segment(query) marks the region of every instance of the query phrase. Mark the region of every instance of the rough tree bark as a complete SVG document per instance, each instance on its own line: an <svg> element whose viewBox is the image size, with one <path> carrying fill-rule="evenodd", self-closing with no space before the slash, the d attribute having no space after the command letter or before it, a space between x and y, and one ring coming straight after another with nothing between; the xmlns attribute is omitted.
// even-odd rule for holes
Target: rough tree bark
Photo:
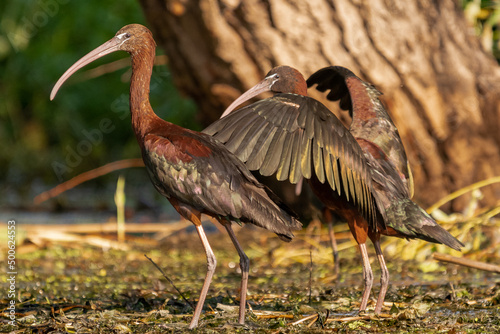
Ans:
<svg viewBox="0 0 500 334"><path fill-rule="evenodd" d="M383 92L383 99L399 129L407 150L416 182L416 200L425 205L431 204L443 196L473 182L500 174L500 69L490 54L483 50L472 29L468 27L459 4L453 0L403 1L392 0L357 1L335 0L140 0L144 11L159 44L166 52L170 60L170 66L179 88L198 103L203 121L207 124L219 117L227 105L244 91L259 81L275 65L287 64L299 69L306 77L323 66L340 65L347 67ZM485 201L496 202L500 195L500 187L485 188ZM454 202L454 210L463 207L467 198ZM346 122L347 114L336 111ZM328 104L331 109L336 109L336 105Z"/></svg>

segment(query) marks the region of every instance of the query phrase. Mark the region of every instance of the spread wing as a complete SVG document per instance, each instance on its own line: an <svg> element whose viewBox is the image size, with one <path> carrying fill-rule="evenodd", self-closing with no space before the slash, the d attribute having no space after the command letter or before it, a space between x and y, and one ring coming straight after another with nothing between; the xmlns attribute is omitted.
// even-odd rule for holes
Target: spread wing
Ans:
<svg viewBox="0 0 500 334"><path fill-rule="evenodd" d="M316 84L316 89L322 92L330 91L327 95L327 99L334 101L339 101L340 108L348 111L353 119L350 129L350 131L354 137L364 139L370 141L378 146L389 158L399 173L402 180L407 188L408 196L413 196L413 181L410 167L408 163L404 147L397 129L385 108L378 97L382 94L374 86L360 79L352 72L344 67L336 66L329 66L321 69L311 75L307 81L308 88Z"/></svg>
<svg viewBox="0 0 500 334"><path fill-rule="evenodd" d="M276 174L278 180L287 180L296 184L302 177L309 179L314 172L321 183L328 182L333 190L355 204L368 221L375 222L377 206L370 173L364 154L354 138L336 117L326 107L316 100L305 96L292 94L276 94L274 97L262 100L243 108L237 110L212 124L203 131L221 142L232 152L245 163L250 170L259 170L262 175ZM378 207L380 214L385 215L384 207Z"/></svg>

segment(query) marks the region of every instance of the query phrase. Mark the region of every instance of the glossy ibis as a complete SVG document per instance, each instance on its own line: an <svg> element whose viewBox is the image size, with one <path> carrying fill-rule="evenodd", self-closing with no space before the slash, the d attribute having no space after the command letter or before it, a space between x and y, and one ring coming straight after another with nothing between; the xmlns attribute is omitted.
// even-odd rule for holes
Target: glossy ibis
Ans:
<svg viewBox="0 0 500 334"><path fill-rule="evenodd" d="M167 198L180 215L194 224L206 252L207 260L207 272L199 299L189 328L197 326L207 293L216 265L216 259L202 227L200 216L206 214L216 219L225 227L239 255L242 273L240 303L239 322L244 323L249 262L231 227L231 221L250 223L267 229L277 234L282 240L289 241L293 238L292 230L300 229L301 225L294 213L288 208L267 188L256 180L244 164L220 143L208 135L186 129L163 120L156 115L150 105L149 98L149 90L156 45L151 33L145 26L132 24L121 28L112 39L92 51L78 61L65 72L55 85L51 93L51 100L66 79L79 69L104 55L121 50L129 53L132 60L132 74L130 86L130 106L132 126L141 150L143 159L150 178L156 189Z"/></svg>
<svg viewBox="0 0 500 334"><path fill-rule="evenodd" d="M364 290L359 311L365 311L373 282L373 276L366 247L367 238L372 239L381 268L381 287L374 313L380 313L388 286L389 275L380 245L380 234L408 239L417 238L446 245L458 251L463 245L435 222L427 213L410 199L412 190L411 179L405 152L396 128L378 98L380 93L369 84L362 81L350 71L341 67L331 67L323 69L312 75L306 83L299 71L287 66L280 66L271 70L262 81L246 92L230 105L221 119L213 123L204 131L223 143L253 170L258 170L264 175L276 174L279 180L288 179L295 184L302 176L307 179L313 191L325 205L345 218L354 237L359 245L363 266ZM353 120L349 130L320 102L307 96L307 86L315 85L322 91L330 90L328 97L332 100L340 100L340 107L350 110ZM234 111L238 105L265 91L271 91L275 95ZM362 187L368 190L368 194L356 190Z"/></svg>

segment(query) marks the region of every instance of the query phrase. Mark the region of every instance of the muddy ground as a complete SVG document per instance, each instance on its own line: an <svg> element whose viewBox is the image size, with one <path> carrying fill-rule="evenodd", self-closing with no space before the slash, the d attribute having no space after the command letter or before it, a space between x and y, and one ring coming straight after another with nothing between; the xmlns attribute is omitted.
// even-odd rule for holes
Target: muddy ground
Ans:
<svg viewBox="0 0 500 334"><path fill-rule="evenodd" d="M325 231L302 231L292 243L286 244L275 237L260 230L245 227L236 231L251 261L246 322L244 326L236 325L240 274L237 254L227 236L214 228L208 236L218 260L218 264L197 332L202 333L469 333L500 333L500 275L438 262L430 258L433 252L446 250L440 246L415 247L414 243L383 244L392 280L381 316L374 316L373 309L379 285L375 285L366 313L357 314L362 290L362 275L359 255L344 227L340 227L340 277L334 277L332 259ZM0 324L0 332L23 333L189 333L188 327L193 311L188 304L144 255L153 259L191 303L195 303L202 285L206 267L205 256L196 234L185 230L157 241L145 236L128 237L128 251L91 246L81 243L49 243L42 247L27 244L17 247L17 261L15 326L9 325L8 300L7 294L0 295L0 308L3 312ZM380 272L373 250L369 248L376 282ZM412 260L403 260L405 252L413 252L419 256ZM1 279L2 291L8 291L9 284L6 277Z"/></svg>

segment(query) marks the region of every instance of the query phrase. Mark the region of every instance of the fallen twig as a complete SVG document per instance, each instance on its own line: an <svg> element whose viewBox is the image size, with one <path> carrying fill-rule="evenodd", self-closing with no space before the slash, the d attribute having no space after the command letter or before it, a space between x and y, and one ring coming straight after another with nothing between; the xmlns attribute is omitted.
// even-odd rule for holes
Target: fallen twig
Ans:
<svg viewBox="0 0 500 334"><path fill-rule="evenodd" d="M117 170L133 167L143 167L144 165L142 159L127 159L113 162L92 170L83 173L78 175L71 179L53 188L38 195L34 199L34 203L39 204L51 198L55 197L68 190L73 188L78 185L82 183Z"/></svg>
<svg viewBox="0 0 500 334"><path fill-rule="evenodd" d="M259 319L276 319L280 318L289 319L293 319L293 314L288 314L283 312L273 311L253 311L254 315Z"/></svg>
<svg viewBox="0 0 500 334"><path fill-rule="evenodd" d="M473 260L461 257L456 257L444 254L438 253L434 253L433 258L439 261L452 263L472 268L493 272L500 273L500 266L498 265L491 264Z"/></svg>
<svg viewBox="0 0 500 334"><path fill-rule="evenodd" d="M318 312L317 317L313 318L313 320L306 326L309 328L316 322L320 319L320 316Z"/></svg>
<svg viewBox="0 0 500 334"><path fill-rule="evenodd" d="M95 234L116 233L116 223L110 223L72 224L54 224L50 225L32 224L23 224L22 228L26 233L24 239L28 240L37 247L42 247L48 242L64 242L72 244L87 244L99 247L126 250L130 248L125 244L108 238L96 236ZM178 221L180 222L162 224L154 223L149 223L141 224L139 223L129 224L127 228L129 233L155 233L154 240L160 240L156 237L160 235L172 234L178 231L185 229L186 226L184 221ZM25 242L23 246L27 245Z"/></svg>
<svg viewBox="0 0 500 334"><path fill-rule="evenodd" d="M254 315L258 318L256 319L277 319L281 318L288 319L293 319L293 315L289 314L263 314L255 313L254 311Z"/></svg>
<svg viewBox="0 0 500 334"><path fill-rule="evenodd" d="M164 272L154 261L145 254L143 255L155 266L170 283L178 293L190 306L194 311L195 307L182 293L175 285L174 283Z"/></svg>
<svg viewBox="0 0 500 334"><path fill-rule="evenodd" d="M36 233L31 231L27 237L30 241L39 246L43 245L45 241L60 242L65 242L71 244L80 244L85 243L93 246L105 248L110 248L122 250L129 250L129 247L125 244L116 241L103 238L95 236L83 236L75 234L58 231L54 231L46 229L46 232L40 232Z"/></svg>
<svg viewBox="0 0 500 334"><path fill-rule="evenodd" d="M104 223L72 224L23 224L22 228L27 232L28 238L31 233L42 234L48 231L52 231L82 234L114 233L116 233L116 222L108 222ZM174 233L186 228L186 223L182 220L177 222L159 223L127 223L127 233L155 233L159 232L166 233Z"/></svg>
<svg viewBox="0 0 500 334"><path fill-rule="evenodd" d="M348 322L360 320L378 320L394 318L394 316L389 314L384 314L380 313L382 314L374 315L373 315L351 316L339 318L330 318L326 320L327 324L329 322L337 322L335 321L342 322Z"/></svg>
<svg viewBox="0 0 500 334"><path fill-rule="evenodd" d="M298 320L294 322L289 324L290 325L296 325L311 319L319 317L318 316L317 312L316 314L310 315Z"/></svg>

